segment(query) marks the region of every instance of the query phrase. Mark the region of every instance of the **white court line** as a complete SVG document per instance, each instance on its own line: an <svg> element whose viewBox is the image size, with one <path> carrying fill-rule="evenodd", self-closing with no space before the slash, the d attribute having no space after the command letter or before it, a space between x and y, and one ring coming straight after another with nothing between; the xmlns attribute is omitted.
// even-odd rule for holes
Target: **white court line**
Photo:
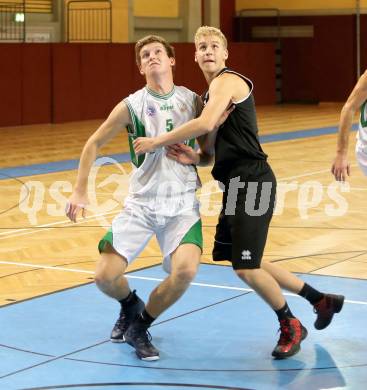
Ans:
<svg viewBox="0 0 367 390"><path fill-rule="evenodd" d="M57 271L62 271L79 273L94 274L94 271L90 271L77 269L60 267L54 266L49 266L26 263L9 262L5 261L0 261L0 264L29 267L34 268L49 269ZM253 292L255 290L246 288L239 287L218 285L212 284L192 282L191 285L195 286L222 289L237 291ZM130 279L135 279L151 281L156 281L160 282L164 280L160 278L144 277L127 274L125 276ZM344 300L345 302L353 304L363 305L367 305L367 301ZM291 296L301 298L301 297L296 294L290 293L282 293L287 296Z"/></svg>
<svg viewBox="0 0 367 390"><path fill-rule="evenodd" d="M66 220L58 221L46 224L38 225L33 228L24 228L12 231L13 233L31 230L31 229L43 227L53 226L61 224L69 223L72 222L68 219L64 219ZM90 219L93 219L102 216L104 216L118 212L116 211L110 211L110 212L98 214L90 215L92 216L87 216L80 221L75 223L75 224L82 223ZM7 235L5 234L9 232L1 232L0 235Z"/></svg>
<svg viewBox="0 0 367 390"><path fill-rule="evenodd" d="M5 239L11 237L16 237L25 235L32 234L39 232L42 227L42 231L53 229L52 228L57 225L61 225L69 223L70 226L78 225L87 222L92 221L97 218L117 213L121 211L112 211L110 212L104 213L88 216L72 224L70 220L66 220L54 222L46 224L38 225L32 228L27 228L10 231L1 232L0 235L4 235L4 237L0 237L0 240ZM49 226L49 229L44 229L44 228Z"/></svg>
<svg viewBox="0 0 367 390"><path fill-rule="evenodd" d="M304 174L293 176L288 177L279 179L279 181L291 180L303 177L315 175L322 173L330 172L330 169L326 169L324 170L316 171L305 174Z"/></svg>
<svg viewBox="0 0 367 390"><path fill-rule="evenodd" d="M322 173L330 173L331 176L331 170L330 168L328 169L321 170L319 171L315 171L299 175L284 178L280 178L279 181L286 180L292 180L298 178L315 175ZM356 164L350 164L351 167L355 167L358 165Z"/></svg>

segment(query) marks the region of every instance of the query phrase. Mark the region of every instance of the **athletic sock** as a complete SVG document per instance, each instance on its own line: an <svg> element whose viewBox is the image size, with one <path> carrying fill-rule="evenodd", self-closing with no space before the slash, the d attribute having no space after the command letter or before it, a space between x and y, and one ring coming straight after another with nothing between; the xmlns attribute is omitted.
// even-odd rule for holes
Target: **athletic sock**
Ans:
<svg viewBox="0 0 367 390"><path fill-rule="evenodd" d="M290 318L295 318L295 317L288 306L287 301L284 306L281 308L277 310L274 310L277 316L279 321L282 320Z"/></svg>
<svg viewBox="0 0 367 390"><path fill-rule="evenodd" d="M142 313L137 318L135 323L143 326L147 328L152 324L155 319L144 309Z"/></svg>
<svg viewBox="0 0 367 390"><path fill-rule="evenodd" d="M130 291L127 297L119 301L119 302L121 305L122 309L125 309L129 307L135 303L136 303L137 299L137 296L135 292L136 290L132 291Z"/></svg>
<svg viewBox="0 0 367 390"><path fill-rule="evenodd" d="M313 305L320 301L324 296L324 294L317 290L312 287L306 283L304 285L298 294L299 295L303 297L307 300Z"/></svg>

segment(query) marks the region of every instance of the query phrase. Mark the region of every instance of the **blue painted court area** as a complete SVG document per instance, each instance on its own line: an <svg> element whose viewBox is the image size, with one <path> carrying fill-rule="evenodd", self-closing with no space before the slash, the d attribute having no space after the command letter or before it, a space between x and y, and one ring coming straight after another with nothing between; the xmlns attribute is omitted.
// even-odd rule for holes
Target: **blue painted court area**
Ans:
<svg viewBox="0 0 367 390"><path fill-rule="evenodd" d="M63 160L65 161L60 161L37 164L4 168L0 168L0 180L12 178L36 175L58 172L77 169L79 164L79 160ZM313 137L337 133L338 128L334 126L330 127L326 127L304 130L298 130L290 132L284 132L260 136L260 142L263 143L280 142L289 140ZM106 157L120 163L130 162L130 153L121 153L119 154L113 154ZM352 131L356 131L358 127L355 123L352 127Z"/></svg>
<svg viewBox="0 0 367 390"><path fill-rule="evenodd" d="M367 281L314 275L300 275L303 279L325 291L345 294L347 300L341 313L335 316L333 323L326 330L318 331L313 328L314 315L308 302L296 296L287 296L288 303L310 332L299 353L290 359L278 361L272 359L270 354L278 339L276 315L232 273L231 268L213 265L202 265L194 284L180 301L160 317L151 330L154 342L161 352L161 359L156 362L143 362L137 359L132 347L125 344L114 344L108 341L109 334L120 309L117 304L103 295L91 284L4 307L0 311L0 389L50 388L79 389L245 389L330 389L334 388L363 389L367 381L366 321L367 317ZM160 266L131 273L131 284L145 300L153 288L165 275Z"/></svg>

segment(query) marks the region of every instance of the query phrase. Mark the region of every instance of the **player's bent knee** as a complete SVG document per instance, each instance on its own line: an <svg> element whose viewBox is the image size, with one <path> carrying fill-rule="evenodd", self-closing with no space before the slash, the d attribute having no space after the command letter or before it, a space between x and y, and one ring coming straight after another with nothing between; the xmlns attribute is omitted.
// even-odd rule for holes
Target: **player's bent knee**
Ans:
<svg viewBox="0 0 367 390"><path fill-rule="evenodd" d="M172 276L176 278L178 281L183 282L189 283L195 278L197 271L197 266L192 266L190 267L186 266L184 267L180 267L173 271Z"/></svg>
<svg viewBox="0 0 367 390"><path fill-rule="evenodd" d="M117 275L113 273L109 272L105 270L97 270L95 273L95 283L99 286L104 286L112 284L116 279Z"/></svg>
<svg viewBox="0 0 367 390"><path fill-rule="evenodd" d="M100 286L106 285L110 284L115 280L116 276L104 270L96 270L95 275L95 283Z"/></svg>
<svg viewBox="0 0 367 390"><path fill-rule="evenodd" d="M95 272L95 280L96 284L100 286L109 285L115 283L124 273L127 266L126 260L121 256L115 253L102 253L100 259L97 264Z"/></svg>
<svg viewBox="0 0 367 390"><path fill-rule="evenodd" d="M246 280L251 278L255 271L259 269L261 267L255 267L257 268L252 268L234 269L235 273L236 271L237 276L241 278L242 279L246 279Z"/></svg>

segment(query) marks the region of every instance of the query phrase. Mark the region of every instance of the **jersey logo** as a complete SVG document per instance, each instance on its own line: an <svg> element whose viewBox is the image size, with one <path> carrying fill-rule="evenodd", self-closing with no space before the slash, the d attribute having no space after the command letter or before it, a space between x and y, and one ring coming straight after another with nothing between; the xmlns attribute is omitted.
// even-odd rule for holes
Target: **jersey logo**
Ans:
<svg viewBox="0 0 367 390"><path fill-rule="evenodd" d="M244 260L249 260L253 259L251 257L251 252L248 250L244 250L242 251L242 255L241 259Z"/></svg>
<svg viewBox="0 0 367 390"><path fill-rule="evenodd" d="M149 116L154 116L156 114L156 110L154 106L148 106L146 110L146 114Z"/></svg>

